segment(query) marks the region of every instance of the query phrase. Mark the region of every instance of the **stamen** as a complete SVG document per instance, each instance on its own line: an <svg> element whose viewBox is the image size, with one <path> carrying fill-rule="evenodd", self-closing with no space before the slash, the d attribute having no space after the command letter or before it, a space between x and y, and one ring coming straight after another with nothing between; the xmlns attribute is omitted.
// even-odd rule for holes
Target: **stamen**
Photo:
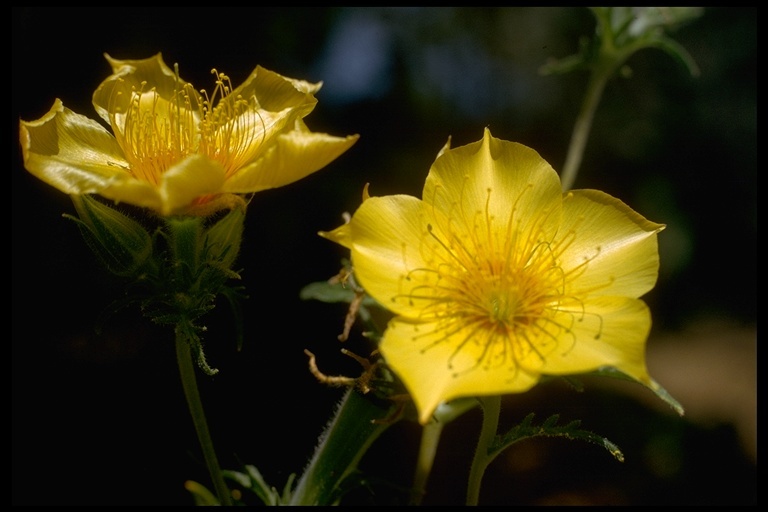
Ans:
<svg viewBox="0 0 768 512"><path fill-rule="evenodd" d="M221 164L227 176L231 176L255 157L266 136L266 125L259 111L256 98L230 97L233 88L229 76L214 69L215 83L211 96L204 88L198 92L180 79L178 65L174 65L174 90L169 97L164 97L154 88L148 90L146 81L128 91L123 78L117 79L112 89L108 103L111 124L118 143L124 151L129 167L128 171L136 178L155 184L160 182L162 174L191 154L200 153ZM127 103L123 96L130 94Z"/></svg>

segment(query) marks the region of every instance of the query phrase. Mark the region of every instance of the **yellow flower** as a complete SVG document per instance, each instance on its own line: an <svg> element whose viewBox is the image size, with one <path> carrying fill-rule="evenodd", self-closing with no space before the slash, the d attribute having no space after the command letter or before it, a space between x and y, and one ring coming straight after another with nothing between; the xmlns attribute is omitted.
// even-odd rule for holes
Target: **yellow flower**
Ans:
<svg viewBox="0 0 768 512"><path fill-rule="evenodd" d="M407 195L367 197L348 223L322 235L350 249L355 275L368 294L396 314L387 327L379 348L388 366L399 376L413 397L421 423L427 423L439 403L457 398L524 392L536 384L542 375L578 374L609 366L654 389L645 364L645 346L651 323L649 308L639 297L655 286L659 265L657 235L665 226L648 221L613 196L594 190L577 190L563 194L558 174L535 151L523 145L493 138L487 128L481 141L454 149L446 145L428 173L421 200Z"/></svg>
<svg viewBox="0 0 768 512"><path fill-rule="evenodd" d="M146 60L118 60L105 55L114 72L93 93L93 104L100 117L109 124L114 135L97 122L66 108L58 98L48 113L38 120L20 123L20 137L25 167L35 176L68 194L98 194L110 199L152 209L162 215L189 214L204 215L237 202L237 194L251 193L292 183L324 167L353 145L359 136L336 137L310 131L302 120L318 103L314 96L322 84L287 78L258 66L240 86L233 88L228 76L213 69L215 84L212 92L198 91L167 66L159 53Z"/></svg>

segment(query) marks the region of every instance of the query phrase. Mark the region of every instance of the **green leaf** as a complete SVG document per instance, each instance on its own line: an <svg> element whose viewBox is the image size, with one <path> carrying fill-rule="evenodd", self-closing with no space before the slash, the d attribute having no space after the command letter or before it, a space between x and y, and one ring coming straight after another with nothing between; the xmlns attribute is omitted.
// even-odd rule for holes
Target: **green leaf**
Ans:
<svg viewBox="0 0 768 512"><path fill-rule="evenodd" d="M281 496L275 488L268 485L261 474L255 466L251 465L244 466L245 473L231 470L223 470L222 473L224 477L234 481L243 488L254 493L263 504L270 506L276 506L282 504ZM292 475L286 487L289 488L292 483L294 474Z"/></svg>
<svg viewBox="0 0 768 512"><path fill-rule="evenodd" d="M488 455L493 458L512 445L522 440L537 437L562 437L570 439L583 440L602 447L609 451L618 461L623 462L624 458L623 454L616 444L601 436L589 431L579 429L580 421L576 420L562 426L558 426L559 415L555 414L546 419L540 427L533 424L534 413L530 413L521 423L503 435L497 436L488 450Z"/></svg>
<svg viewBox="0 0 768 512"><path fill-rule="evenodd" d="M221 505L215 495L203 485L195 481L190 480L185 483L185 487L192 495L196 506L216 506Z"/></svg>
<svg viewBox="0 0 768 512"><path fill-rule="evenodd" d="M697 77L700 75L700 70L693 58L683 46L675 41L667 37L661 36L651 40L648 44L665 52L686 67L692 76Z"/></svg>
<svg viewBox="0 0 768 512"><path fill-rule="evenodd" d="M593 375L604 376L639 383L650 389L676 412L682 417L684 414L684 407L675 399L661 386L655 380L651 379L650 385L646 385L627 375L613 367L603 367L591 373Z"/></svg>
<svg viewBox="0 0 768 512"><path fill-rule="evenodd" d="M340 283L330 283L326 281L310 283L300 290L300 298L303 300L316 300L327 303L350 303L355 299L356 293L354 289L350 286L346 286ZM357 314L364 323L371 321L371 314L368 307L381 307L374 299L367 295L362 298Z"/></svg>
<svg viewBox="0 0 768 512"><path fill-rule="evenodd" d="M316 300L327 303L350 302L354 299L355 292L351 287L343 285L339 283L330 283L325 281L310 283L300 290L300 298L303 300ZM363 305L371 306L377 304L372 298L366 297L363 301Z"/></svg>

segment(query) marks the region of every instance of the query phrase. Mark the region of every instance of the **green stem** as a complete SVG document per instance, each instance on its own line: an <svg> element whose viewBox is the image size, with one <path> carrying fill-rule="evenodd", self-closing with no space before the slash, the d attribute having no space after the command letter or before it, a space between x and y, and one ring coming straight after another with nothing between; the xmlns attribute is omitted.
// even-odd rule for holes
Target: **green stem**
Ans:
<svg viewBox="0 0 768 512"><path fill-rule="evenodd" d="M494 458L488 455L489 449L497 433L501 404L501 397L497 395L479 398L483 413L482 426L477 446L470 470L466 503L469 507L478 505L481 484L484 473L487 467Z"/></svg>
<svg viewBox="0 0 768 512"><path fill-rule="evenodd" d="M582 159L593 121L594 115L611 72L611 68L607 68L603 66L593 68L582 105L574 127L561 177L563 191L569 190L574 184Z"/></svg>
<svg viewBox="0 0 768 512"><path fill-rule="evenodd" d="M337 504L341 496L341 485L347 476L355 470L358 463L371 445L394 422L381 422L393 413L393 406L382 406L370 398L353 389L349 389L346 393L322 436L315 452L292 494L289 505L318 505L325 506Z"/></svg>
<svg viewBox="0 0 768 512"><path fill-rule="evenodd" d="M418 457L411 498L409 505L415 506L420 504L425 492L427 482L433 466L434 460L441 435L444 425L442 421L432 421L423 427Z"/></svg>
<svg viewBox="0 0 768 512"><path fill-rule="evenodd" d="M230 492L224 480L213 445L196 381L196 366L193 360L190 346L185 337L181 334L182 330L177 327L176 332L176 353L183 387L188 406L214 487L221 505L227 506L232 505Z"/></svg>

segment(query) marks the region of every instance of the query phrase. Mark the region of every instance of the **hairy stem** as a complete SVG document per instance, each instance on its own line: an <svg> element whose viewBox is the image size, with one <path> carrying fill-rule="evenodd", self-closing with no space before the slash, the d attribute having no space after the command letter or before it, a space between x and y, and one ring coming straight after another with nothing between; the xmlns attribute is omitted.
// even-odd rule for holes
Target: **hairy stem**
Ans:
<svg viewBox="0 0 768 512"><path fill-rule="evenodd" d="M177 326L176 333L176 353L183 387L188 406L210 475L215 490L221 505L226 506L232 505L230 492L225 483L213 445L196 381L196 365L193 360L190 346L181 329Z"/></svg>

